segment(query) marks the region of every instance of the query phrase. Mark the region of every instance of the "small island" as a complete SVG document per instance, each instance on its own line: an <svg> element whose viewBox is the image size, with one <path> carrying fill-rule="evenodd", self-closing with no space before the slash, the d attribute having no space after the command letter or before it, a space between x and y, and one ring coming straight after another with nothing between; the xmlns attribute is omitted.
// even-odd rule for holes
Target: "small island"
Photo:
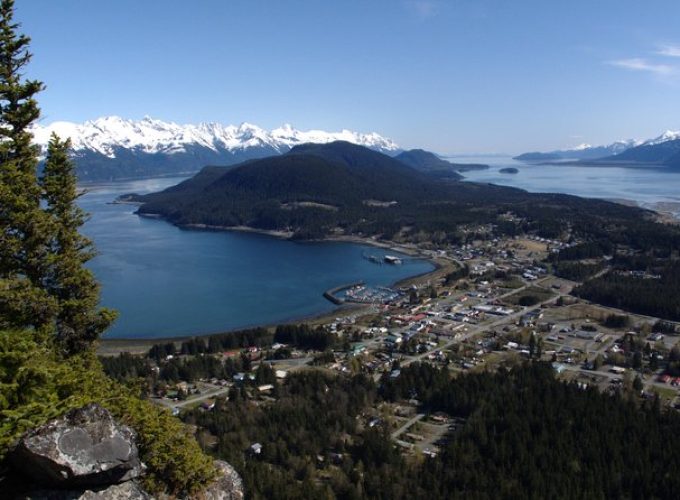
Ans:
<svg viewBox="0 0 680 500"><path fill-rule="evenodd" d="M506 167L499 169L499 173L506 174L516 174L520 171L517 168L513 167Z"/></svg>

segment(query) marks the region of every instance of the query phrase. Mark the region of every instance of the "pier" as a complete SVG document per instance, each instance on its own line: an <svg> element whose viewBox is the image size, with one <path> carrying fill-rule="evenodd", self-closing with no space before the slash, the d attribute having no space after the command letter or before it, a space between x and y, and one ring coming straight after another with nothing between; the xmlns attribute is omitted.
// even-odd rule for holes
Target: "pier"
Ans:
<svg viewBox="0 0 680 500"><path fill-rule="evenodd" d="M364 281L359 281L357 282L343 285L326 290L323 294L324 298L337 305L343 304L346 301L336 296L337 293L354 287L364 285Z"/></svg>

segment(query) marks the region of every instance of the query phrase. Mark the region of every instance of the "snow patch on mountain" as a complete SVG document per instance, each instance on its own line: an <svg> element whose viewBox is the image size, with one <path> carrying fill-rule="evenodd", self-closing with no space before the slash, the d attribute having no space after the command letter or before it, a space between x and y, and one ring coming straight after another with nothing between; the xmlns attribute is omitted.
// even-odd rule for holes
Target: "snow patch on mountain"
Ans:
<svg viewBox="0 0 680 500"><path fill-rule="evenodd" d="M125 119L117 116L109 116L79 124L62 121L57 121L45 126L39 125L33 128L35 142L42 147L46 147L51 133L55 132L62 138L70 137L75 154L84 151L94 152L115 159L118 150L123 149L152 154L172 154L186 152L189 147L204 147L216 152L245 150L253 148L269 148L280 153L284 153L296 145L309 142L324 143L343 140L388 153L396 152L400 149L394 142L376 133L359 133L347 130L336 132L328 132L320 130L300 131L287 124L273 130L268 131L250 123L243 123L238 126L215 123L206 123L182 125L146 117L138 121Z"/></svg>
<svg viewBox="0 0 680 500"><path fill-rule="evenodd" d="M680 139L680 131L674 131L668 130L659 136L653 139L641 143L641 145L655 145L674 140Z"/></svg>

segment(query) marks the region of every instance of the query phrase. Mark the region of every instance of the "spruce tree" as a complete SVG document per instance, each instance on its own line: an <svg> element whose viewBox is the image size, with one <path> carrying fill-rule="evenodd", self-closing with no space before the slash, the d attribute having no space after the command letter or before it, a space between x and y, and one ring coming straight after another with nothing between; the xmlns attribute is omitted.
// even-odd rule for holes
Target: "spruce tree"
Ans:
<svg viewBox="0 0 680 500"><path fill-rule="evenodd" d="M32 142L31 126L38 119L40 112L34 96L44 88L41 82L24 79L22 71L32 57L28 50L29 38L17 32L18 24L13 22L14 0L0 0L0 328L33 328L56 339L59 348L68 355L87 349L114 319L114 312L97 308L99 287L92 274L83 265L94 256L93 243L77 232L85 220L85 214L75 205L78 196L74 167L68 156L69 143L53 135L49 144L43 174L39 179L37 174L39 150Z"/></svg>
<svg viewBox="0 0 680 500"><path fill-rule="evenodd" d="M114 313L107 309L98 309L99 293L99 286L90 270L83 265L95 255L92 241L79 233L79 229L86 221L86 213L75 204L79 194L77 187L74 165L69 156L70 140L63 141L54 133L50 139L47 152L47 157L40 181L46 206L45 210L51 218L53 230L45 282L46 291L57 301L56 327L56 337L61 347L68 353L80 352L90 346L109 325L115 317Z"/></svg>
<svg viewBox="0 0 680 500"><path fill-rule="evenodd" d="M41 193L37 180L38 149L31 144L32 138L29 128L39 116L39 110L34 95L44 88L41 82L23 79L22 69L30 62L31 55L27 49L30 38L17 32L18 25L13 22L14 0L1 0L0 5L0 327L23 327L30 326L43 331L47 328L56 310L56 303L43 287L48 248L47 241L51 232L50 219L40 206Z"/></svg>

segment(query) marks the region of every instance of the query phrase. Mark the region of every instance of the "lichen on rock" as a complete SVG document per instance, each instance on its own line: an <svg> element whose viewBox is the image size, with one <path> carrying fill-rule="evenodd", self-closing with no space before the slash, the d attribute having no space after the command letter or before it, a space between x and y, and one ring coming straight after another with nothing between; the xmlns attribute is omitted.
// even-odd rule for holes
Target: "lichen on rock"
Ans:
<svg viewBox="0 0 680 500"><path fill-rule="evenodd" d="M101 486L124 482L139 477L143 471L143 466L140 461L136 443L136 432L130 428L115 421L109 411L95 403L70 411L60 418L53 420L25 434L11 453L9 459L27 477L42 485L61 488L67 488L89 486Z"/></svg>

